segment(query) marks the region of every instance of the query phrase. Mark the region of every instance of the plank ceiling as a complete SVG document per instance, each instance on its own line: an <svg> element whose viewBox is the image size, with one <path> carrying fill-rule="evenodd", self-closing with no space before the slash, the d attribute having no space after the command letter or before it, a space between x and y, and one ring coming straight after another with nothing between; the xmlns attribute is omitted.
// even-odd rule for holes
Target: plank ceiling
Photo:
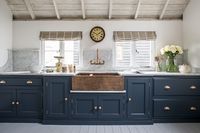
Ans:
<svg viewBox="0 0 200 133"><path fill-rule="evenodd" d="M181 19L184 11L190 0L6 0L13 14L14 20L29 20L34 19L38 20L43 19L82 19Z"/></svg>

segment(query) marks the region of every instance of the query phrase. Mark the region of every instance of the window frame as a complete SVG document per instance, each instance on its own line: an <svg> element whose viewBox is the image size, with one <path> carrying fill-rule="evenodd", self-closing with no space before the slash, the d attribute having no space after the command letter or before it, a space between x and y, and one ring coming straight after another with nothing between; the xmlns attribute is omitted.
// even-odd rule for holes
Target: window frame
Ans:
<svg viewBox="0 0 200 133"><path fill-rule="evenodd" d="M56 66L45 66L45 41L49 41L47 40L43 40L41 41L40 50L40 63L41 63L43 67L48 68L53 68ZM65 41L59 41L59 49L61 56L63 56L64 58L65 54ZM79 61L77 67L81 66L80 65L80 52L79 53L78 57L79 55ZM79 51L82 51L81 50L81 49L79 46ZM80 40L76 40L79 41L79 45L80 44Z"/></svg>
<svg viewBox="0 0 200 133"><path fill-rule="evenodd" d="M136 64L134 63L136 60L136 56L134 55L136 55L134 51L136 51L136 41L123 41L125 42L129 42L131 45L131 49L130 62L130 66L124 67L126 66L122 66L122 67L116 65L116 51L117 53L116 48L116 43L121 43L119 42L114 42L114 47L113 52L114 50L113 55L114 53L113 60L113 64L115 68L121 70L130 69L132 68L145 70L148 69L154 70L155 69L154 58L156 49L155 48L156 40L150 40L151 44L149 45L151 45L150 54L151 58L150 56L150 66L148 67L139 67L133 64ZM149 41L148 39L147 41Z"/></svg>

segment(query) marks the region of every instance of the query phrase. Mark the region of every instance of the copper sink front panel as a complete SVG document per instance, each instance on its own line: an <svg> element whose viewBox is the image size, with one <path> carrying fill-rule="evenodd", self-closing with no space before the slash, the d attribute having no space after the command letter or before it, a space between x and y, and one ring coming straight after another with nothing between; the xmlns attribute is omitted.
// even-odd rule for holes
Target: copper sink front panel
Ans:
<svg viewBox="0 0 200 133"><path fill-rule="evenodd" d="M83 91L123 91L124 89L124 80L123 76L110 75L106 74L100 74L94 75L96 74L91 74L87 75L77 75L72 78L72 90Z"/></svg>

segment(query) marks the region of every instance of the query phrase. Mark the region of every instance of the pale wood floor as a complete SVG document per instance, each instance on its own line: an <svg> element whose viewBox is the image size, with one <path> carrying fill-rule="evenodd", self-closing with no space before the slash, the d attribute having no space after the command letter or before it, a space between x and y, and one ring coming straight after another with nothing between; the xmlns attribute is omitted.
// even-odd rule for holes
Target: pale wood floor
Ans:
<svg viewBox="0 0 200 133"><path fill-rule="evenodd" d="M0 133L200 133L200 123L186 123L168 124L164 124L144 125L45 125L34 123L0 123Z"/></svg>

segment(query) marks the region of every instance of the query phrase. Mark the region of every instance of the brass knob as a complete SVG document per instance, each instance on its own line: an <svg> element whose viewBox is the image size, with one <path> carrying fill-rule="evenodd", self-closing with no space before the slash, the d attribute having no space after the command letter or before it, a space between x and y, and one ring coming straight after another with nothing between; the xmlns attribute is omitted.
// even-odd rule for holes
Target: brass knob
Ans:
<svg viewBox="0 0 200 133"><path fill-rule="evenodd" d="M30 84L34 83L32 82L34 81L29 80L25 83Z"/></svg>
<svg viewBox="0 0 200 133"><path fill-rule="evenodd" d="M65 101L68 101L68 98L64 98Z"/></svg>
<svg viewBox="0 0 200 133"><path fill-rule="evenodd" d="M1 80L0 83L1 84L6 84L6 81L5 80Z"/></svg>
<svg viewBox="0 0 200 133"><path fill-rule="evenodd" d="M16 103L16 105L19 105L20 104L18 100Z"/></svg>
<svg viewBox="0 0 200 133"><path fill-rule="evenodd" d="M171 109L171 108L167 106L165 107L164 108L165 111L170 111Z"/></svg>
<svg viewBox="0 0 200 133"><path fill-rule="evenodd" d="M132 98L128 98L129 103L131 100L132 102Z"/></svg>
<svg viewBox="0 0 200 133"><path fill-rule="evenodd" d="M102 107L100 105L98 109L101 110L102 110Z"/></svg>
<svg viewBox="0 0 200 133"><path fill-rule="evenodd" d="M14 101L10 104L15 105L15 102Z"/></svg>
<svg viewBox="0 0 200 133"><path fill-rule="evenodd" d="M166 91L171 90L171 87L169 85L165 85L167 86L164 86L164 88Z"/></svg>
<svg viewBox="0 0 200 133"><path fill-rule="evenodd" d="M191 86L190 87L191 90L196 90L197 88L197 87L193 85Z"/></svg>
<svg viewBox="0 0 200 133"><path fill-rule="evenodd" d="M94 106L94 110L97 110L98 109L97 106Z"/></svg>
<svg viewBox="0 0 200 133"><path fill-rule="evenodd" d="M191 112L192 111L196 111L198 109L195 107L190 107Z"/></svg>

